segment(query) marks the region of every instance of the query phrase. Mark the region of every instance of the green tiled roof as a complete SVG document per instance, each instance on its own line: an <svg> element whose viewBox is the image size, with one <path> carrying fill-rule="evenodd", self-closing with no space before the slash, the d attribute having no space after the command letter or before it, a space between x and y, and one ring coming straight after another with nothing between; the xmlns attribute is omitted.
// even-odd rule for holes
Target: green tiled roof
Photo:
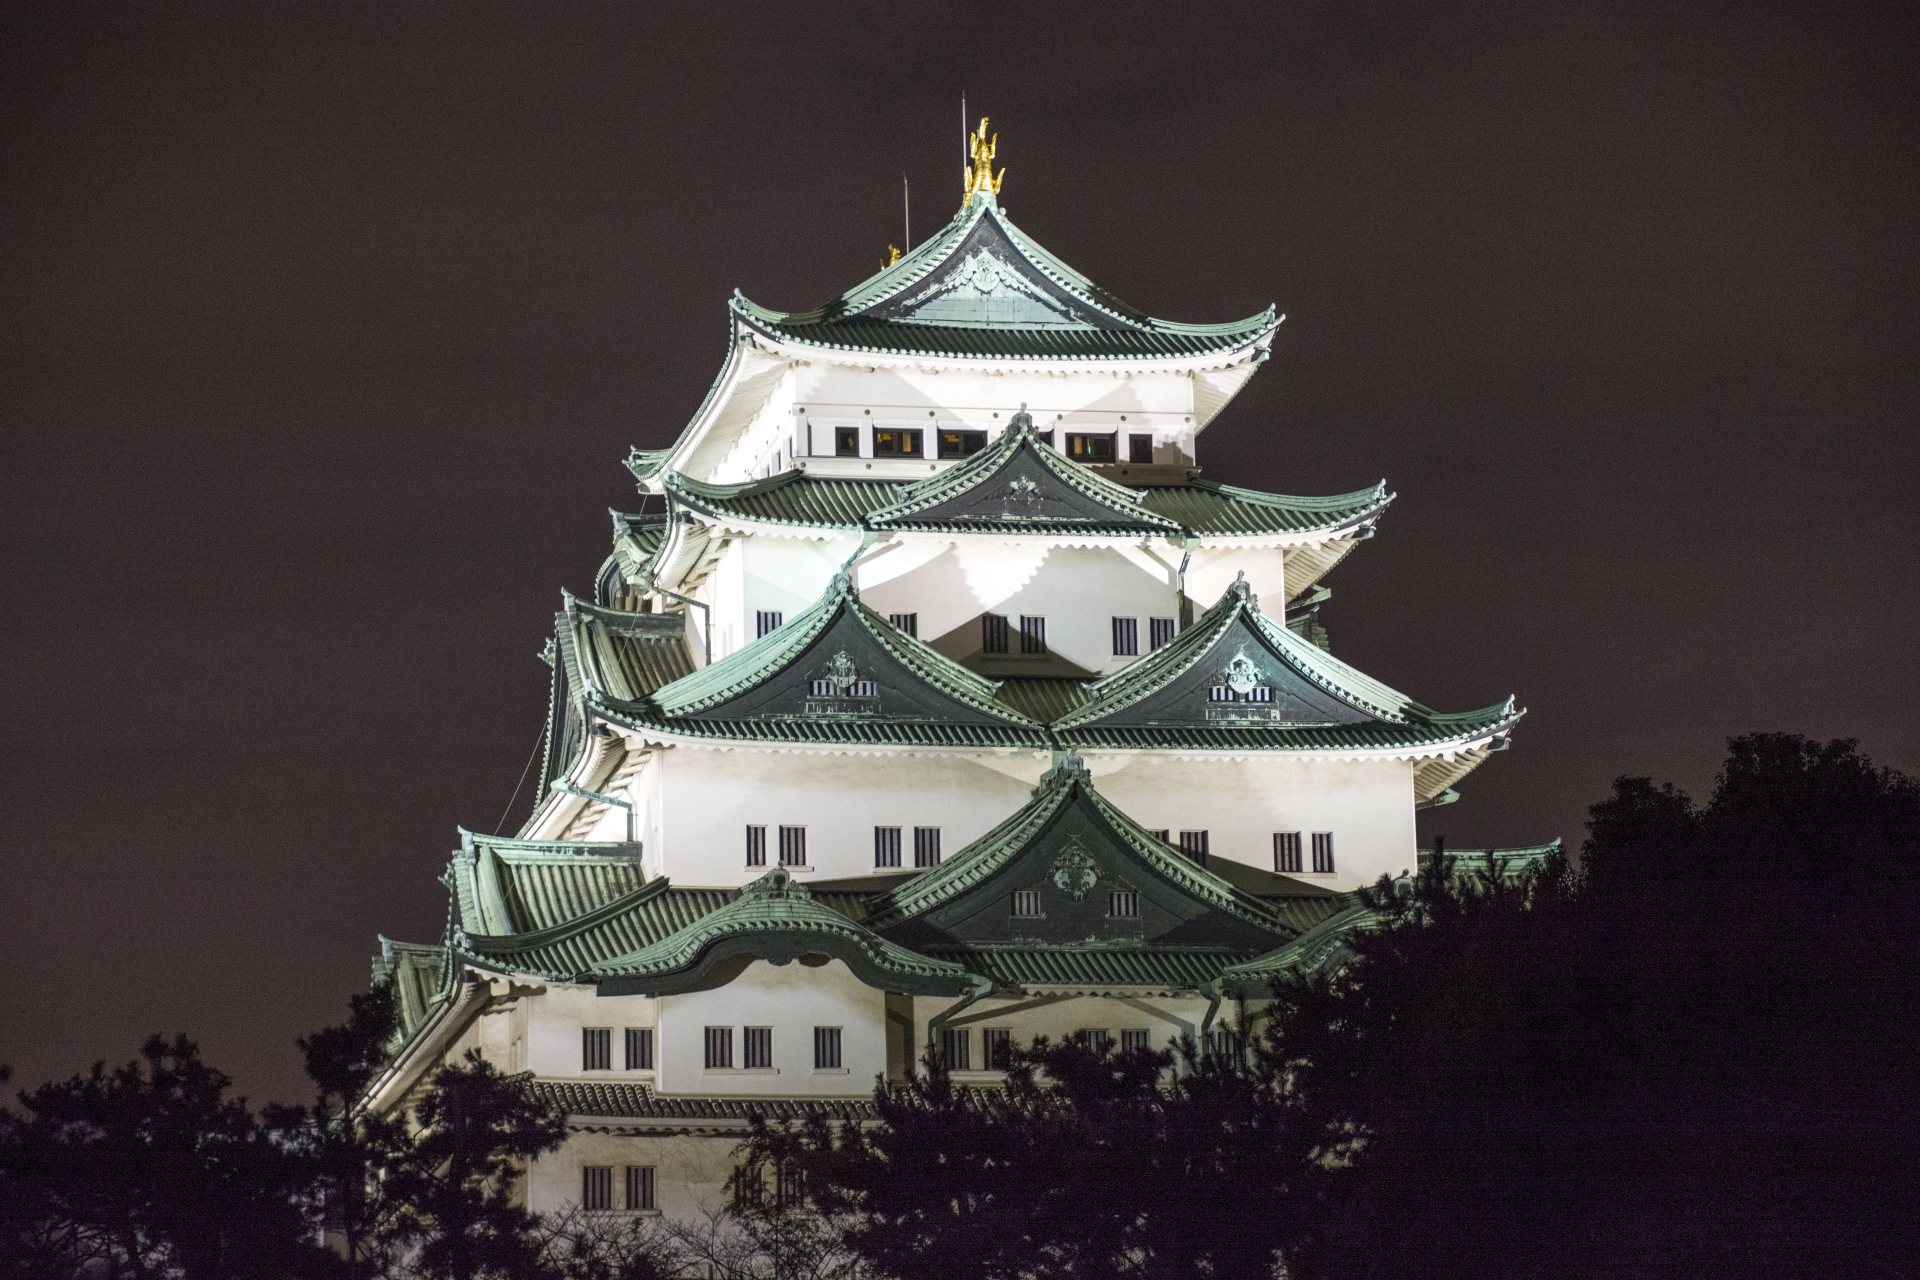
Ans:
<svg viewBox="0 0 1920 1280"><path fill-rule="evenodd" d="M504 936L458 935L455 947L477 960L499 967L570 981L577 981L607 959L632 954L687 927L726 904L733 894L722 889L674 889L666 879L654 879L635 891L549 929Z"/></svg>
<svg viewBox="0 0 1920 1280"><path fill-rule="evenodd" d="M827 305L803 313L780 312L756 305L736 293L731 309L743 323L771 337L844 351L1028 359L1161 359L1234 352L1264 339L1279 322L1271 307L1242 321L1214 325L1179 324L1148 317L1089 280L1015 228L989 196L961 209L945 228L892 265Z"/></svg>
<svg viewBox="0 0 1920 1280"><path fill-rule="evenodd" d="M996 696L997 700L1034 720L1047 723L1057 719L1085 702L1087 697L1085 681L1069 678L1012 676L1003 678Z"/></svg>
<svg viewBox="0 0 1920 1280"><path fill-rule="evenodd" d="M454 854L444 878L455 896L456 926L470 934L525 934L560 926L640 888L644 881L639 845L520 840L480 835L461 830L462 847Z"/></svg>
<svg viewBox="0 0 1920 1280"><path fill-rule="evenodd" d="M1183 951L1172 949L1101 949L1070 947L1035 949L950 950L929 948L928 953L988 976L1000 987L1069 986L1092 988L1145 987L1187 991L1199 990L1218 977L1225 967L1251 959L1247 953L1227 950Z"/></svg>
<svg viewBox="0 0 1920 1280"><path fill-rule="evenodd" d="M1556 838L1548 843L1527 847L1472 849L1446 849L1445 855L1449 861L1451 874L1457 878L1516 880L1527 873L1538 869L1562 851L1562 839ZM1430 847L1417 850L1417 869L1424 870L1430 866L1435 852Z"/></svg>
<svg viewBox="0 0 1920 1280"><path fill-rule="evenodd" d="M1357 524L1381 512L1395 497L1387 492L1384 479L1372 488L1339 495L1321 497L1269 494L1195 478L1185 485L1149 487L1143 490L1143 506L1177 523L1190 536L1251 536L1318 531Z"/></svg>
<svg viewBox="0 0 1920 1280"><path fill-rule="evenodd" d="M564 593L565 610L557 622L569 633L564 639L588 686L620 701L636 701L692 673L694 668L686 632L687 620L683 614L629 612L601 607Z"/></svg>
<svg viewBox="0 0 1920 1280"><path fill-rule="evenodd" d="M636 479L643 482L653 477L667 462L675 450L671 447L653 450L643 450L633 447L625 464Z"/></svg>
<svg viewBox="0 0 1920 1280"><path fill-rule="evenodd" d="M980 979L955 964L927 957L887 941L832 908L813 902L809 893L784 868L776 867L730 902L670 936L639 949L598 963L592 973L603 994L662 994L720 985L732 977L722 966L760 958L780 965L808 955L826 955L846 963L864 983L887 990L956 995L984 989Z"/></svg>
<svg viewBox="0 0 1920 1280"><path fill-rule="evenodd" d="M740 484L723 485L705 484L671 472L665 479L666 487L680 505L713 519L730 518L768 524L855 529L863 526L867 514L897 501L904 484L900 482L836 479L820 480L795 469L768 478Z"/></svg>
<svg viewBox="0 0 1920 1280"><path fill-rule="evenodd" d="M757 1114L774 1120L800 1119L813 1114L860 1120L875 1119L876 1113L871 1099L820 1100L738 1097L660 1097L645 1085L634 1083L534 1079L528 1085L536 1096L557 1104L569 1117L643 1120L698 1121L703 1120L744 1121Z"/></svg>

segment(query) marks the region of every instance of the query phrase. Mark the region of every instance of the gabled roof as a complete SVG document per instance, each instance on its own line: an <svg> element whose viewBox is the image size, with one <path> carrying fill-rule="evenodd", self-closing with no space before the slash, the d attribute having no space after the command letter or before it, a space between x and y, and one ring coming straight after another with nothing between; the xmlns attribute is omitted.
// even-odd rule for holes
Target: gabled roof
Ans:
<svg viewBox="0 0 1920 1280"><path fill-rule="evenodd" d="M1178 538L1182 530L1176 522L1145 507L1142 492L1121 486L1069 460L1036 437L1032 419L1023 406L996 441L960 465L908 486L893 505L866 514L868 528L885 531L948 531L1075 534L1092 533Z"/></svg>
<svg viewBox="0 0 1920 1280"><path fill-rule="evenodd" d="M455 927L473 935L527 934L559 926L639 889L645 881L638 845L624 843L539 841L480 835L461 829L461 848L454 853L444 878L453 893Z"/></svg>
<svg viewBox="0 0 1920 1280"><path fill-rule="evenodd" d="M962 465L917 482L817 477L795 468L743 484L707 484L668 470L660 483L679 506L718 523L844 530L862 529L1095 534L1126 537L1270 537L1307 534L1342 535L1374 521L1394 499L1382 482L1371 488L1328 497L1270 494L1195 478L1178 485L1121 486L1043 444L1013 439L1011 430ZM960 519L942 519L935 507L963 501L970 492L973 502L959 508ZM1030 498L1010 491L1022 473L1037 486ZM1013 519L1031 513L1051 515L1050 519Z"/></svg>
<svg viewBox="0 0 1920 1280"><path fill-rule="evenodd" d="M727 984L756 959L782 966L796 959L816 965L828 958L842 960L863 983L886 990L931 995L958 995L985 990L983 981L960 966L913 952L885 940L833 908L820 904L782 867L743 888L733 901L664 939L629 954L600 962L591 974L603 995L640 994L657 995L710 989Z"/></svg>
<svg viewBox="0 0 1920 1280"><path fill-rule="evenodd" d="M925 954L952 959L1005 985L1064 982L1196 988L1226 966L1271 948L1295 934L1269 905L1188 859L1119 811L1096 792L1083 761L1068 754L1043 778L1025 808L949 859L871 903L864 924L881 935ZM1033 891L1038 912L1014 913L1013 894ZM1132 915L1112 910L1115 893L1134 895Z"/></svg>
<svg viewBox="0 0 1920 1280"><path fill-rule="evenodd" d="M618 701L638 700L692 673L694 666L688 641L686 616L676 613L639 613L600 607L563 591L564 611L557 619L563 645L577 665L585 686Z"/></svg>
<svg viewBox="0 0 1920 1280"><path fill-rule="evenodd" d="M1054 721L1051 727L1062 742L1085 747L1230 749L1383 748L1418 746L1486 736L1520 717L1512 701L1464 714L1439 714L1340 661L1263 614L1243 579L1231 585L1216 605L1171 642L1114 675L1089 685L1087 702Z"/></svg>
<svg viewBox="0 0 1920 1280"><path fill-rule="evenodd" d="M899 630L861 603L848 575L841 572L821 600L767 636L637 701L604 700L597 712L613 722L696 737L804 742L859 742L876 744L1045 748L1049 743L1039 723L995 700L996 687Z"/></svg>
<svg viewBox="0 0 1920 1280"><path fill-rule="evenodd" d="M1272 307L1238 322L1194 326L1155 319L1119 300L1027 237L1008 220L992 196L983 194L961 209L943 230L895 263L826 305L807 312L782 312L759 306L736 293L731 309L743 324L774 339L855 352L1036 359L1167 359L1230 353L1264 342L1280 322Z"/></svg>

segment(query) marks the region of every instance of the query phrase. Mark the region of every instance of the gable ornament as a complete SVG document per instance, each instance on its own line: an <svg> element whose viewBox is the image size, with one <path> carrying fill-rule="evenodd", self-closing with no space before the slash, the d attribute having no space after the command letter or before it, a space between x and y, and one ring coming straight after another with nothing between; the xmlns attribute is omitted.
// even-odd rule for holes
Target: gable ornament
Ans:
<svg viewBox="0 0 1920 1280"><path fill-rule="evenodd" d="M1056 887L1072 901L1081 902L1098 882L1099 877L1096 865L1076 839L1053 861L1051 878Z"/></svg>

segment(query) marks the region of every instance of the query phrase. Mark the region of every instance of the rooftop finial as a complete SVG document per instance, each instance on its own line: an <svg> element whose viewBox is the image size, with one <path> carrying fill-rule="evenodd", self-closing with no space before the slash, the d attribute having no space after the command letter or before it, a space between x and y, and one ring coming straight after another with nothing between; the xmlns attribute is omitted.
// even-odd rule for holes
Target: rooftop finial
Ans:
<svg viewBox="0 0 1920 1280"><path fill-rule="evenodd" d="M997 176L992 173L992 164L997 152L997 133L988 136L988 117L982 117L979 127L968 139L970 160L964 167L963 179L964 189L963 207L970 206L975 194L998 195L1005 173L1004 167Z"/></svg>

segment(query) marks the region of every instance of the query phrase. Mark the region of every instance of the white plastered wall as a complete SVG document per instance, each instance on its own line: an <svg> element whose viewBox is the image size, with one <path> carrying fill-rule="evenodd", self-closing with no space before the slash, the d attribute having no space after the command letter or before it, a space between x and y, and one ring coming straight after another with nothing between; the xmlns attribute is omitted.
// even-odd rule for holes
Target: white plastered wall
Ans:
<svg viewBox="0 0 1920 1280"><path fill-rule="evenodd" d="M884 993L864 984L838 959L817 967L795 962L780 966L757 960L729 984L713 991L662 997L659 1002L658 1087L664 1095L838 1098L869 1097L876 1078L885 1072ZM744 1027L772 1028L773 1067L749 1070L744 1067ZM710 1026L731 1028L735 1066L731 1070L705 1067L705 1029ZM814 1067L814 1028L837 1026L842 1032L840 1069Z"/></svg>

